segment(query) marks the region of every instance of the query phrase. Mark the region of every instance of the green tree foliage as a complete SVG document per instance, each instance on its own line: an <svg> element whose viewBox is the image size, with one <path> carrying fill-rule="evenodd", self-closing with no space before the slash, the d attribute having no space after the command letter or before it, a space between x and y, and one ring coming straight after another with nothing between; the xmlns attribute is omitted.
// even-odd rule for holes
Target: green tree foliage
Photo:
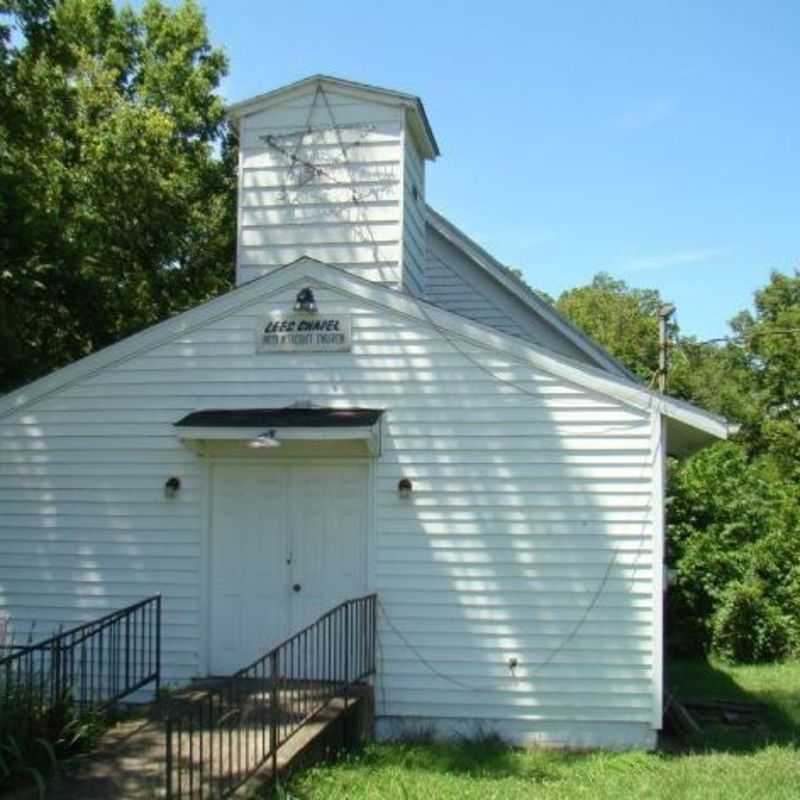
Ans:
<svg viewBox="0 0 800 800"><path fill-rule="evenodd" d="M749 430L758 423L761 411L753 390L753 378L750 355L736 342L700 342L694 338L681 336L677 334L670 340L667 389L669 394L694 403L705 409L723 416Z"/></svg>
<svg viewBox="0 0 800 800"><path fill-rule="evenodd" d="M556 303L557 309L571 320L645 382L650 382L658 366L659 355L657 310L664 303L656 290L631 288L624 281L615 279L606 273L598 273L590 285L569 290L561 294Z"/></svg>
<svg viewBox="0 0 800 800"><path fill-rule="evenodd" d="M800 328L800 272L792 275L773 273L768 285L755 292L753 312L743 311L732 320L730 341L726 343L699 343L691 339L678 339L673 351L669 385L671 393L693 401L740 424L743 429L738 439L752 456L767 456L786 479L800 480Z"/></svg>
<svg viewBox="0 0 800 800"><path fill-rule="evenodd" d="M235 238L235 143L224 125L223 104L216 91L228 65L224 54L210 45L204 17L192 0L171 8L157 0L147 0L140 10L116 7L112 0L13 0L5 4L0 33L3 110L0 141L0 392L25 382L219 293L230 286Z"/></svg>
<svg viewBox="0 0 800 800"><path fill-rule="evenodd" d="M669 563L676 569L676 582L668 594L668 638L673 650L689 655L713 649L718 654L741 661L755 661L786 656L800 649L800 510L794 485L776 475L769 458L750 459L742 444L728 441L700 452L683 465L673 464L670 485Z"/></svg>
<svg viewBox="0 0 800 800"><path fill-rule="evenodd" d="M792 276L773 272L769 285L755 293L755 313L743 312L733 320L732 326L743 342L743 347L748 354L752 378L752 389L757 398L761 413L758 419L751 426L752 447L755 452L769 454L785 477L796 482L800 479L800 272L796 271Z"/></svg>
<svg viewBox="0 0 800 800"><path fill-rule="evenodd" d="M675 471L670 487L675 499L670 510L670 533L679 582L671 598L670 621L674 642L682 649L710 649L728 658L747 661L766 660L800 652L800 497L797 489L800 470L800 274L789 275L774 273L769 284L755 293L754 312L742 312L731 323L734 339L712 358L690 359L696 371L690 380L695 399L741 423L742 431L734 444L718 445L695 456Z"/></svg>
<svg viewBox="0 0 800 800"><path fill-rule="evenodd" d="M556 305L559 310L645 382L652 385L659 366L659 340L657 310L666 303L657 290L633 288L605 273L598 273L589 285L566 291L559 298ZM682 336L676 323L671 320L668 324L668 353L669 371L667 384L668 394L690 401L739 423L756 420L761 412L754 402L751 389L744 393L743 387L752 384L752 365L750 356L740 345L720 342L706 343Z"/></svg>

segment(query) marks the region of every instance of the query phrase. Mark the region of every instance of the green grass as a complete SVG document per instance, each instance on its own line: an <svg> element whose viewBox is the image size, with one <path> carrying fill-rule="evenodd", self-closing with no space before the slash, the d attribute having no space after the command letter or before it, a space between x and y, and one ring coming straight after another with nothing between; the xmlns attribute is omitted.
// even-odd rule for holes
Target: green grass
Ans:
<svg viewBox="0 0 800 800"><path fill-rule="evenodd" d="M294 776L280 796L305 800L490 800L542 799L547 800L614 800L660 798L667 800L746 800L800 798L800 663L734 667L717 664L678 663L669 668L670 683L684 696L758 700L770 706L764 723L753 730L734 732L721 726L706 729L702 738L676 746L674 742L658 753L574 753L544 749L516 750L492 739L446 743L414 742L369 745L361 754L346 757L332 765L312 768Z"/></svg>

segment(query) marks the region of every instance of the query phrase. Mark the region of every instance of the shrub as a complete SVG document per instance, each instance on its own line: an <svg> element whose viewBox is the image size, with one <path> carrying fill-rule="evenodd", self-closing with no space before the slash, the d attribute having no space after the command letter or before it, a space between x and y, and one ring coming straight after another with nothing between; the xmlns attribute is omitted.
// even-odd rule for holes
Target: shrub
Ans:
<svg viewBox="0 0 800 800"><path fill-rule="evenodd" d="M705 450L681 465L672 464L669 493L672 497L668 522L668 562L678 573L667 597L667 644L671 653L683 655L704 655L711 651L732 660L761 661L800 652L800 506L795 485L779 476L769 459L750 460L741 445L724 443Z"/></svg>
<svg viewBox="0 0 800 800"><path fill-rule="evenodd" d="M788 618L766 595L764 584L752 579L743 582L735 581L726 587L712 620L712 647L717 654L728 660L748 663L782 659L790 654L792 643L792 627Z"/></svg>

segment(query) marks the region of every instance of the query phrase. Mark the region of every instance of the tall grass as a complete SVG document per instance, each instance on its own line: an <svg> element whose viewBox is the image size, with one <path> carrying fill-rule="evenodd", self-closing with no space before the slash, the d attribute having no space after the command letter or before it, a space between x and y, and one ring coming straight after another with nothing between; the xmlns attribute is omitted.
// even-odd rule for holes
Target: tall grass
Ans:
<svg viewBox="0 0 800 800"><path fill-rule="evenodd" d="M37 672L24 672L15 661L0 666L0 791L8 787L26 783L34 783L43 798L47 782L58 773L58 762L91 746L104 728L104 717L92 711L81 713L68 690L54 700L50 663L44 662ZM13 653L21 647L14 645L7 616L0 619L0 659Z"/></svg>

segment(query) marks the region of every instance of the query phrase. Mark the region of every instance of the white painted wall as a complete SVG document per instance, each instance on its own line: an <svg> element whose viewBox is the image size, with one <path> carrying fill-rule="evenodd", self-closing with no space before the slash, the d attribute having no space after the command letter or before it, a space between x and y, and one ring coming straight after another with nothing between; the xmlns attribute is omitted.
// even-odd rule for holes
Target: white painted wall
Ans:
<svg viewBox="0 0 800 800"><path fill-rule="evenodd" d="M421 279L424 230L419 211L424 207L424 169L406 122L402 106L364 100L344 92L312 85L289 93L240 118L239 219L237 267L238 285L306 255L394 288L404 284L403 261L409 259L409 285L416 287ZM419 186L420 197L418 209L409 203L411 191L410 175ZM409 219L404 221L404 209L408 209Z"/></svg>
<svg viewBox="0 0 800 800"><path fill-rule="evenodd" d="M408 128L406 128L404 138L403 226L403 289L416 297L426 297L426 230L425 211L426 207L425 196L425 161L421 157Z"/></svg>
<svg viewBox="0 0 800 800"><path fill-rule="evenodd" d="M380 620L381 675L377 701L386 726L433 718L447 730L485 719L509 735L575 743L650 744L653 740L655 624L658 613L654 576L653 446L649 414L574 385L476 342L456 341L409 317L336 290L316 288L321 309L353 313L353 352L302 356L254 354L254 330L269 312L290 307L299 284L175 334L173 339L97 372L0 419L0 609L8 611L21 632L35 622L39 632L88 619L157 591L164 592L164 663L168 683L204 673L207 568L206 469L203 459L179 444L171 424L192 410L217 407L282 406L305 398L324 405L385 407L383 450L374 467L374 524L370 546L370 578L393 624ZM163 482L171 475L179 475L184 486L174 501L163 498ZM395 488L401 476L414 481L413 499L400 501ZM461 687L435 676L402 641L406 638L426 661ZM507 670L510 656L519 659L515 678Z"/></svg>

